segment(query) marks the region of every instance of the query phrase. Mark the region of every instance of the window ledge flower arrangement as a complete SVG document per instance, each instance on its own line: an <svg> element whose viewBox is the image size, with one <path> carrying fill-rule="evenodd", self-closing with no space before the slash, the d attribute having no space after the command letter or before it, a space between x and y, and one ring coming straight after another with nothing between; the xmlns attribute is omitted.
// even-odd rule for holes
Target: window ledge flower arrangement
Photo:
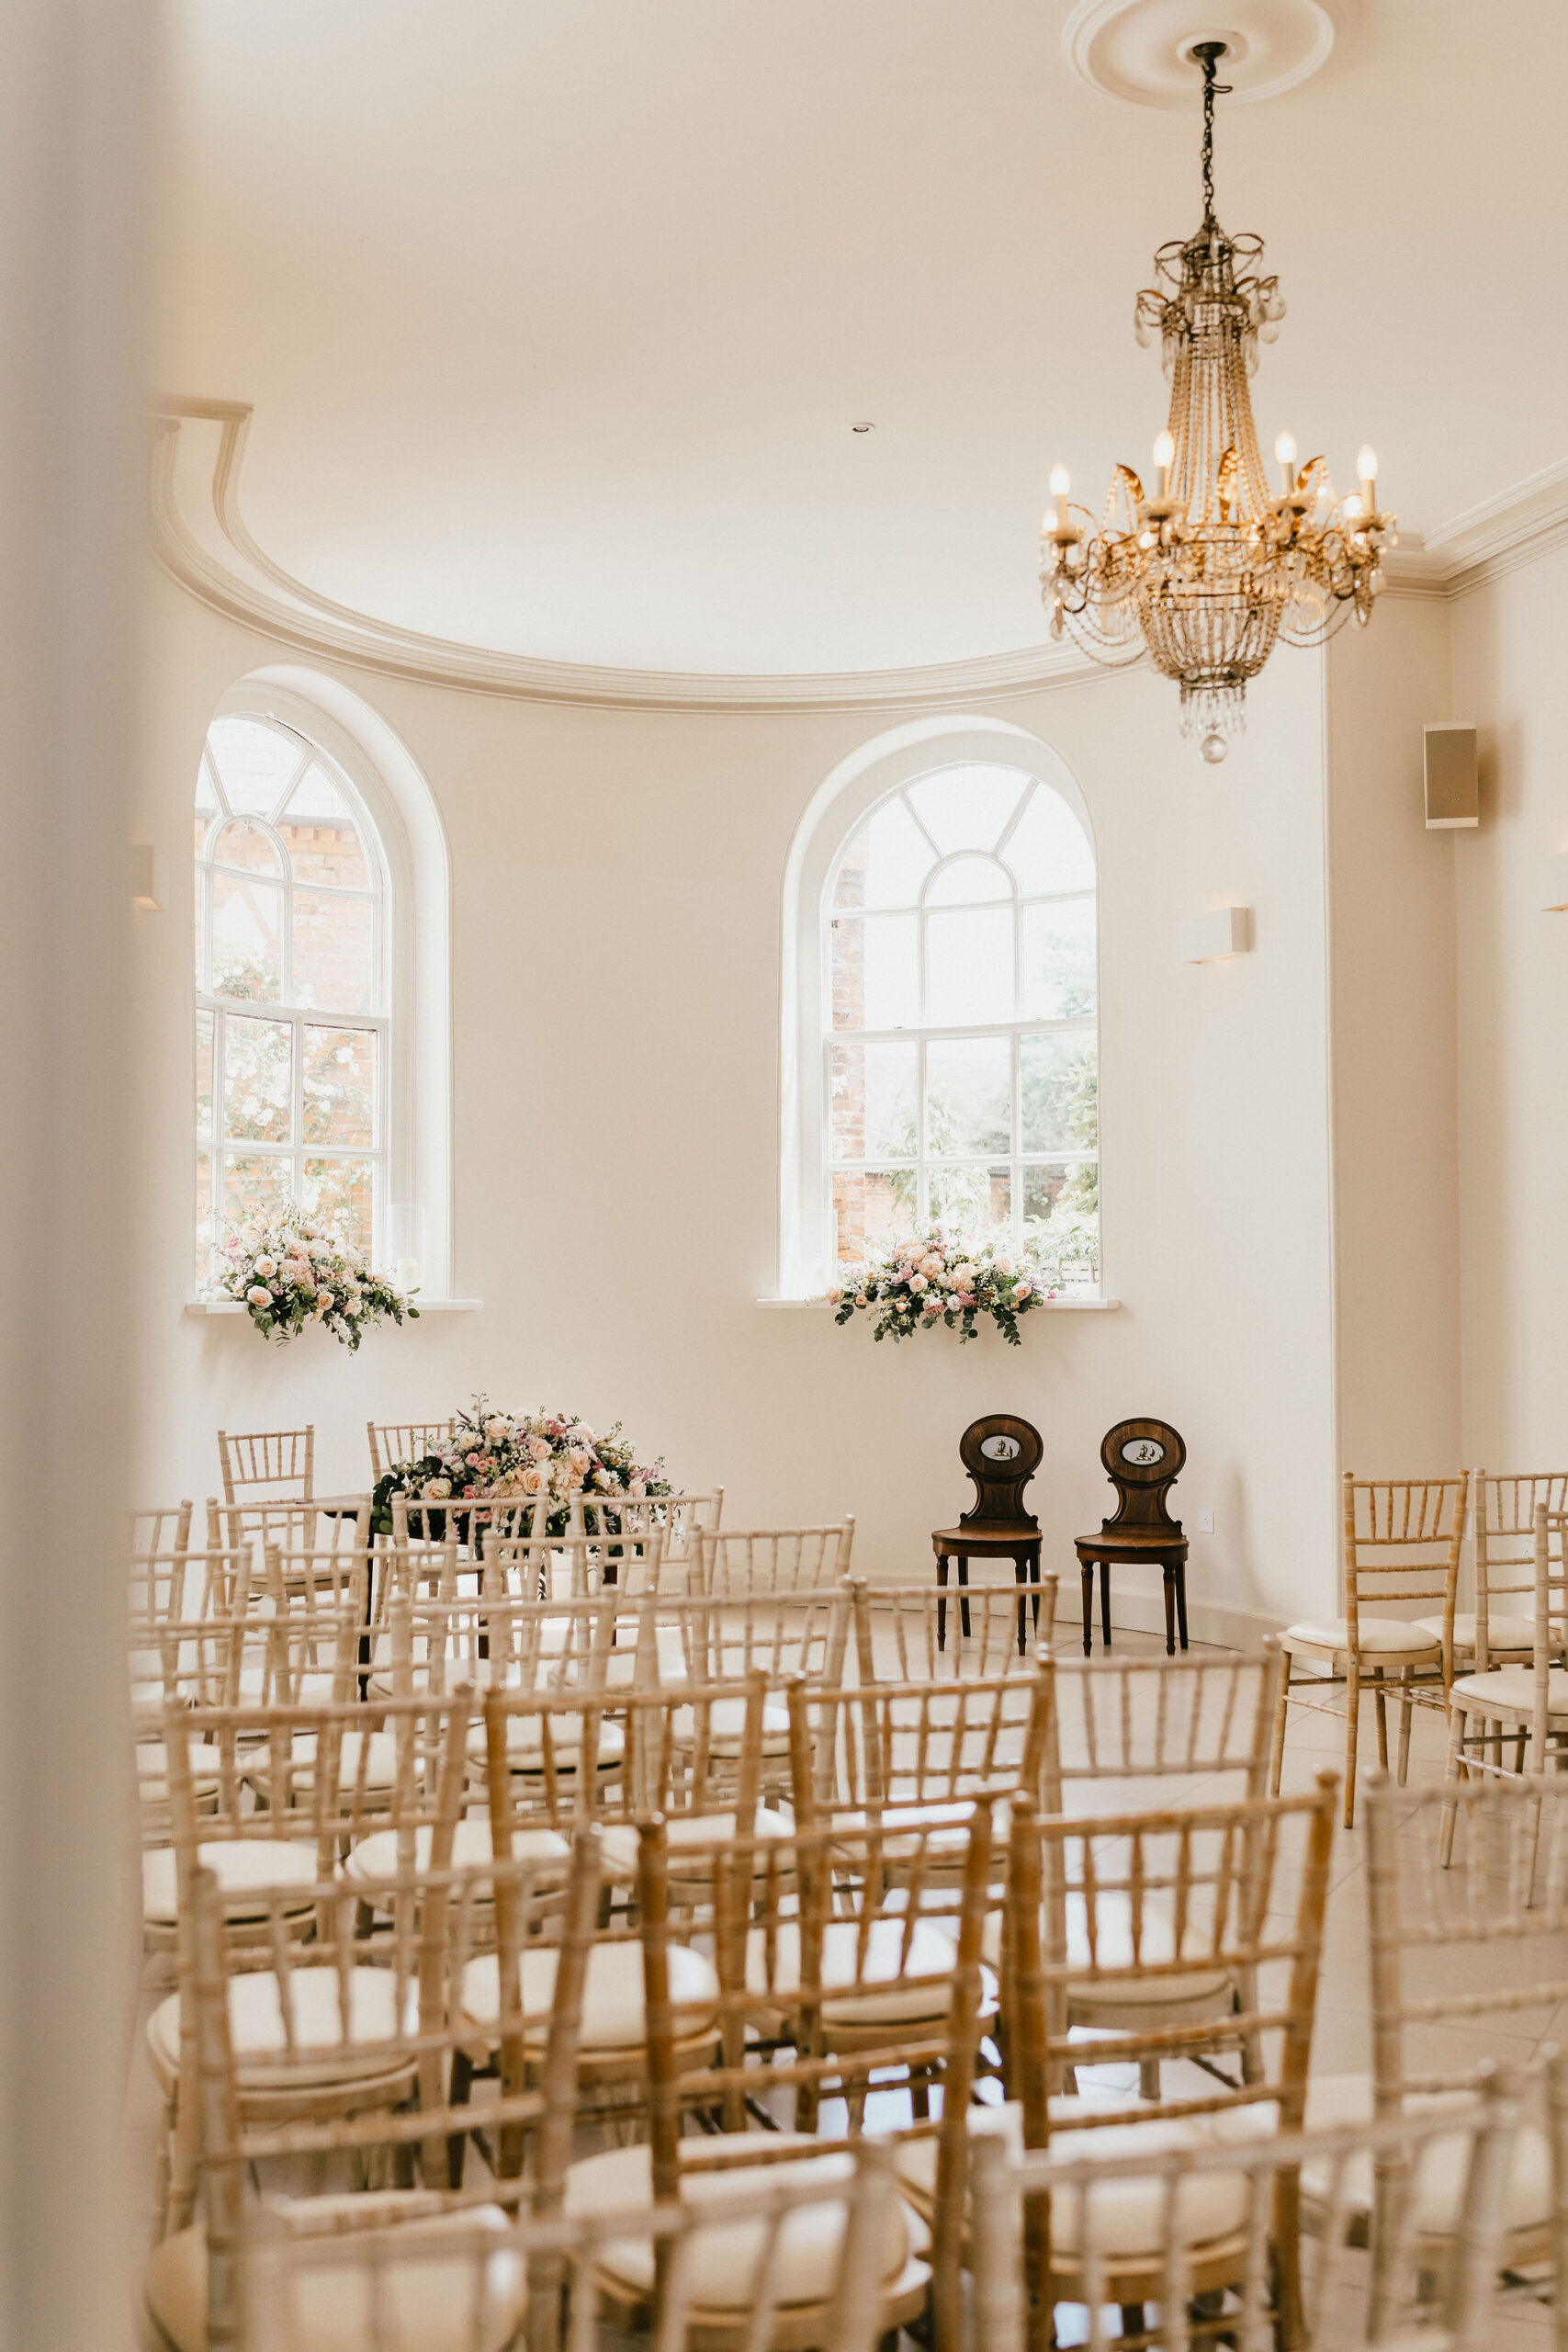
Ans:
<svg viewBox="0 0 1568 2352"><path fill-rule="evenodd" d="M874 1340L901 1340L914 1331L942 1325L959 1330L961 1343L974 1339L981 1318L991 1317L1010 1345L1020 1345L1019 1318L1058 1295L1032 1251L1018 1259L987 1244L976 1248L953 1240L940 1228L933 1228L923 1239L896 1249L847 1273L844 1283L827 1293L839 1325L863 1312L874 1317Z"/></svg>
<svg viewBox="0 0 1568 2352"><path fill-rule="evenodd" d="M600 1435L574 1414L540 1412L526 1417L496 1410L481 1394L455 1419L452 1435L436 1452L393 1465L378 1481L373 1497L372 1531L379 1535L392 1532L392 1498L396 1494L436 1505L486 1499L547 1502L546 1532L554 1538L568 1532L573 1495L591 1498L656 1498L672 1492L662 1457L643 1464L622 1437L620 1422ZM445 1512L424 1512L425 1532L435 1542L445 1537ZM471 1514L464 1513L457 1525L464 1535Z"/></svg>
<svg viewBox="0 0 1568 2352"><path fill-rule="evenodd" d="M412 1297L370 1269L363 1252L325 1227L291 1209L265 1226L230 1234L221 1246L222 1268L215 1285L217 1292L243 1303L262 1336L285 1343L315 1322L321 1325L352 1351L356 1351L366 1331L383 1320L419 1319Z"/></svg>

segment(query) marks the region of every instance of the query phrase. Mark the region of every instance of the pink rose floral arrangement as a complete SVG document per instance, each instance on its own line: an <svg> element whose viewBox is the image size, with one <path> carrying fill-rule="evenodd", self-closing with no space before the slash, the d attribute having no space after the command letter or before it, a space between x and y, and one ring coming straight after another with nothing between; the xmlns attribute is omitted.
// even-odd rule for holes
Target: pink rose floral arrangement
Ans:
<svg viewBox="0 0 1568 2352"><path fill-rule="evenodd" d="M1043 1275L1032 1250L1017 1258L989 1244L976 1247L953 1239L938 1227L919 1241L903 1244L846 1274L842 1283L827 1293L840 1326L863 1312L874 1316L874 1340L900 1340L916 1330L942 1325L959 1330L961 1342L975 1338L979 1318L990 1317L1010 1344L1020 1345L1019 1317L1059 1295Z"/></svg>
<svg viewBox="0 0 1568 2352"><path fill-rule="evenodd" d="M436 1505L488 1499L545 1502L547 1532L558 1537L567 1532L574 1495L599 1500L656 1498L672 1492L662 1458L643 1464L623 1437L620 1422L600 1434L574 1414L560 1413L513 1414L494 1408L482 1394L455 1419L451 1437L434 1453L396 1465L377 1484L372 1523L376 1532L391 1532L391 1498L394 1493ZM439 1541L443 1531L429 1511L429 1532Z"/></svg>
<svg viewBox="0 0 1568 2352"><path fill-rule="evenodd" d="M229 1233L221 1246L222 1268L216 1282L218 1292L243 1302L258 1331L284 1344L312 1324L319 1324L355 1352L366 1331L383 1319L419 1319L412 1294L400 1291L387 1277L372 1271L363 1252L327 1227L290 1208L266 1225Z"/></svg>

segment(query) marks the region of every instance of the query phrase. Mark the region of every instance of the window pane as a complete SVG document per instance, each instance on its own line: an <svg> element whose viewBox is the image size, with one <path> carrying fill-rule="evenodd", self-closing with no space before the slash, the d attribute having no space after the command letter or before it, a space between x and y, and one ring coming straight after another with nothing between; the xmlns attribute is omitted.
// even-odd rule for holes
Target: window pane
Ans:
<svg viewBox="0 0 1568 2352"><path fill-rule="evenodd" d="M1096 880L1093 855L1084 830L1064 799L1049 787L1038 784L1001 854L1018 878L1020 889L1026 896L1093 888Z"/></svg>
<svg viewBox="0 0 1568 2352"><path fill-rule="evenodd" d="M1010 908L964 912L937 912L927 921L926 1020L931 1025L1007 1022L1014 1018L1013 916Z"/></svg>
<svg viewBox="0 0 1568 2352"><path fill-rule="evenodd" d="M988 1168L932 1168L928 1182L931 1220L943 1226L953 1237L972 1242L998 1238L1010 1232L1011 1193L1010 1169L1005 1166Z"/></svg>
<svg viewBox="0 0 1568 2352"><path fill-rule="evenodd" d="M988 765L948 770L924 778L908 787L908 798L942 855L965 847L991 851L1021 797L1027 779L1019 772Z"/></svg>
<svg viewBox="0 0 1568 2352"><path fill-rule="evenodd" d="M224 1154L222 1207L225 1227L237 1230L272 1219L287 1206L291 1197L291 1162L287 1157L253 1154Z"/></svg>
<svg viewBox="0 0 1568 2352"><path fill-rule="evenodd" d="M1025 908L1022 912L1023 1009L1026 1018L1068 1018L1093 1012L1096 1000L1095 937L1095 901L1087 899Z"/></svg>
<svg viewBox="0 0 1568 2352"><path fill-rule="evenodd" d="M853 1265L913 1238L916 1222L917 1186L914 1170L891 1173L868 1173L841 1170L833 1174L833 1209L837 1236L837 1261L841 1265Z"/></svg>
<svg viewBox="0 0 1568 2352"><path fill-rule="evenodd" d="M912 1044L836 1045L832 1047L830 1077L832 1148L834 1159L908 1159L916 1157L916 1046Z"/></svg>
<svg viewBox="0 0 1568 2352"><path fill-rule="evenodd" d="M1003 868L989 857L964 855L945 866L931 884L927 899L927 904L954 904L1010 899L1013 894L1010 879Z"/></svg>
<svg viewBox="0 0 1568 2352"><path fill-rule="evenodd" d="M206 752L199 765L194 804L198 820L198 838L205 830L220 805Z"/></svg>
<svg viewBox="0 0 1568 2352"><path fill-rule="evenodd" d="M311 767L291 795L279 828L289 852L297 881L362 889L370 887L371 877L353 811L344 794L318 763Z"/></svg>
<svg viewBox="0 0 1568 2352"><path fill-rule="evenodd" d="M352 1243L369 1255L372 1246L373 1173L369 1163L361 1161L307 1159L304 1164L304 1213L321 1219L344 1240Z"/></svg>
<svg viewBox="0 0 1568 2352"><path fill-rule="evenodd" d="M216 837L213 848L214 861L224 865L276 877L282 877L283 865L275 843L258 826L242 821L226 824Z"/></svg>
<svg viewBox="0 0 1568 2352"><path fill-rule="evenodd" d="M307 1026L304 1031L303 1104L303 1142L368 1148L374 1144L374 1097L377 1037L374 1032Z"/></svg>
<svg viewBox="0 0 1568 2352"><path fill-rule="evenodd" d="M1097 1054L1093 1037L1058 1036L1023 1038L1019 1046L1022 1148L1027 1151L1096 1148L1098 1142Z"/></svg>
<svg viewBox="0 0 1568 2352"><path fill-rule="evenodd" d="M196 1016L196 1062L197 1134L199 1138L210 1138L213 1133L213 1059L215 1016L212 1012L198 1010Z"/></svg>
<svg viewBox="0 0 1568 2352"><path fill-rule="evenodd" d="M838 919L833 924L833 1025L837 1029L913 1027L918 1020L917 964L917 919L913 914Z"/></svg>
<svg viewBox="0 0 1568 2352"><path fill-rule="evenodd" d="M231 1137L283 1143L289 1142L292 1081L292 1032L288 1023L230 1014L225 1021L224 1055L225 1132Z"/></svg>
<svg viewBox="0 0 1568 2352"><path fill-rule="evenodd" d="M1048 1263L1060 1267L1065 1280L1093 1283L1099 1280L1100 1259L1098 1193L1098 1167L1091 1163L1029 1165L1023 1170L1023 1208L1025 1238L1038 1244Z"/></svg>
<svg viewBox="0 0 1568 2352"><path fill-rule="evenodd" d="M210 1152L197 1151L196 1171L195 1277L197 1289L204 1288L214 1277L213 1252L216 1238L213 1222L213 1157Z"/></svg>
<svg viewBox="0 0 1568 2352"><path fill-rule="evenodd" d="M1011 1043L1008 1037L931 1041L927 1049L927 1149L933 1154L965 1155L1009 1151L1011 1147Z"/></svg>
<svg viewBox="0 0 1568 2352"><path fill-rule="evenodd" d="M282 891L277 886L222 873L213 875L212 994L241 1000L280 1001L282 987L281 929Z"/></svg>
<svg viewBox="0 0 1568 2352"><path fill-rule="evenodd" d="M274 810L307 752L301 740L263 721L225 718L215 721L209 733L208 751L222 784L231 808L237 812L268 815Z"/></svg>
<svg viewBox="0 0 1568 2352"><path fill-rule="evenodd" d="M909 907L917 903L920 883L934 860L932 848L900 796L882 805L861 830L844 854L834 902L839 907Z"/></svg>
<svg viewBox="0 0 1568 2352"><path fill-rule="evenodd" d="M297 888L292 897L292 1001L302 1007L329 1011L365 1012L375 1010L373 961L374 908L370 899L330 897Z"/></svg>
<svg viewBox="0 0 1568 2352"><path fill-rule="evenodd" d="M209 886L209 877L204 869L198 866L194 871L195 919L194 923L195 973L196 987L198 992L208 992L208 984L203 967L206 940L206 896Z"/></svg>

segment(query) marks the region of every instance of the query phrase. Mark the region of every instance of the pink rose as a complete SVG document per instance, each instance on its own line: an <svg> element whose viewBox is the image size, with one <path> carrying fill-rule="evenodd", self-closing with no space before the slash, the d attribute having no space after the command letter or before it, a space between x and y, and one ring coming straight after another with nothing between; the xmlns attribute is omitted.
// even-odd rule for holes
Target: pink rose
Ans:
<svg viewBox="0 0 1568 2352"><path fill-rule="evenodd" d="M929 1316L939 1316L942 1311L942 1301L936 1297L929 1297L924 1303L924 1313Z"/></svg>
<svg viewBox="0 0 1568 2352"><path fill-rule="evenodd" d="M544 1476L536 1465L521 1472L520 1484L523 1491L529 1494L535 1494L540 1491L545 1483Z"/></svg>
<svg viewBox="0 0 1568 2352"><path fill-rule="evenodd" d="M1021 1303L1032 1295L1032 1285L1027 1281L1021 1281L1013 1286L1011 1296L1015 1303Z"/></svg>

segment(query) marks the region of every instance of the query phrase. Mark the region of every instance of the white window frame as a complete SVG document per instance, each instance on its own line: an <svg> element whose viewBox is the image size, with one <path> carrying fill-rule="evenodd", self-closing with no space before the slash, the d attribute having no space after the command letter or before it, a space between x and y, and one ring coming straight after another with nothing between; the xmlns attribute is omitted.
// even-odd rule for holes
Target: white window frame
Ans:
<svg viewBox="0 0 1568 2352"><path fill-rule="evenodd" d="M953 766L992 765L1020 772L1061 795L1082 827L1096 865L1095 889L1055 894L1058 899L1099 897L1100 864L1090 816L1081 788L1061 756L1030 731L1000 718L932 717L880 734L840 763L818 788L798 826L784 875L781 1006L780 1114L781 1138L777 1295L784 1299L818 1296L836 1276L831 1188L834 1168L894 1165L880 1161L834 1161L831 1156L830 1072L833 1043L917 1042L922 1079L926 1039L996 1034L1014 1037L1074 1031L1099 1035L1099 922L1096 926L1096 1012L1091 1016L897 1030L833 1030L830 967L832 898L843 854L868 815L900 787ZM1077 1157L1100 1160L1100 1285L1096 1296L1106 1295L1106 1207L1103 1160L1104 1088L1101 1071L1101 1144L1097 1153L1032 1152L1027 1159L1055 1164ZM1010 1154L942 1157L942 1167L1021 1165L1016 1042L1012 1150ZM919 1202L924 1212L928 1160L921 1136ZM1015 1174L1014 1222L1022 1210ZM923 989L923 913L919 927ZM922 884L922 903L936 876L930 874Z"/></svg>
<svg viewBox="0 0 1568 2352"><path fill-rule="evenodd" d="M350 799L367 811L384 875L380 942L387 1039L380 1097L389 1261L412 1256L422 1304L454 1299L451 951L452 890L449 848L437 804L421 767L395 730L359 694L340 680L299 665L286 663L255 671L225 692L211 716L271 718L314 743L351 788ZM333 1016L351 1027L367 1025L359 1016Z"/></svg>
<svg viewBox="0 0 1568 2352"><path fill-rule="evenodd" d="M371 1257L378 1266L389 1260L388 1106L393 1071L388 873L378 831L352 780L317 741L289 721L269 713L270 723L299 747L294 772L276 801L287 821L288 798L312 765L321 765L346 802L355 820L370 879L365 888L299 881L289 852L269 817L226 808L221 771L210 754L210 727L201 758L219 804L194 865L202 880L198 970L208 986L197 985L196 1011L212 1016L211 1133L197 1138L197 1151L211 1156L215 1239L222 1228L222 1160L232 1156L279 1160L289 1166L292 1198L303 1200L305 1160L325 1159L367 1164L371 1172ZM212 854L231 823L243 823L267 837L279 861L278 877L254 874L253 880L280 895L281 993L276 1000L227 998L211 990L214 884L219 874L242 872L217 862ZM310 895L370 902L373 1009L358 1013L303 1007L293 995L293 918L295 891L303 888ZM305 1030L333 1028L375 1035L372 1141L362 1148L304 1139ZM234 1018L265 1019L290 1031L291 1083L288 1143L228 1136L224 1130L225 1039L228 1022ZM209 1283L216 1271L216 1253L200 1278Z"/></svg>

